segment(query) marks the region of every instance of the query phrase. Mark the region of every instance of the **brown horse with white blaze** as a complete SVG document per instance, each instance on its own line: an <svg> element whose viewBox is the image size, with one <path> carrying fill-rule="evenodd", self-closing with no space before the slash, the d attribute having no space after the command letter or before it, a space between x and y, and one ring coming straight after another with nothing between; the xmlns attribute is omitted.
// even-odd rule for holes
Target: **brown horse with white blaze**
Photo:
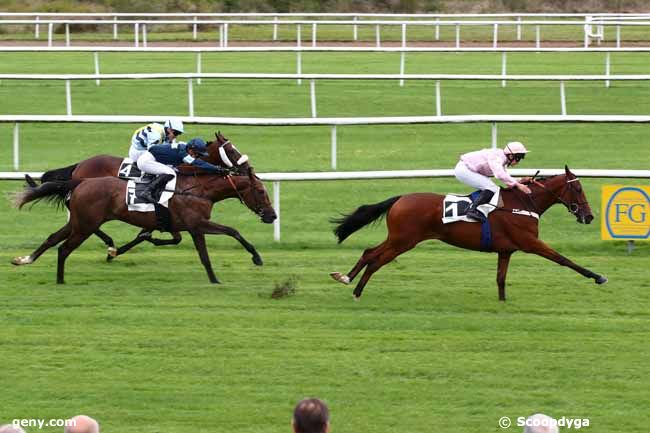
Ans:
<svg viewBox="0 0 650 433"><path fill-rule="evenodd" d="M70 219L61 229L50 235L46 241L30 255L26 262L22 256L11 262L17 265L32 263L46 250L62 242L58 249L57 283L64 283L64 266L66 258L90 236L97 231L104 222L118 220L149 230L154 230L157 225L155 213L129 212L126 203L126 181L113 177L103 177L80 180L58 181L47 182L36 187L29 187L16 196L16 204L20 209L24 204L41 199L50 199L62 203L71 191L69 203ZM210 221L211 211L214 203L227 198L238 198L265 223L272 223L277 217L271 205L266 189L249 165L245 164L245 173L240 169L242 175L222 177L214 174L203 174L191 176L178 176L176 186L178 192L169 201L170 220L175 231L188 231L192 237L202 263L212 284L219 282L213 271L205 243L205 234L224 234L235 238L252 256L253 264L262 265L262 260L255 248L233 228Z"/></svg>
<svg viewBox="0 0 650 433"><path fill-rule="evenodd" d="M335 271L330 274L338 283L349 284L365 268L364 272L353 293L354 298L358 299L371 276L383 266L424 240L436 239L458 247L473 250L481 250L481 224L465 222L442 223L444 196L431 193L415 193L394 197L377 204L361 206L354 213L332 221L338 224L334 231L340 243L354 232L386 215L388 237L384 242L365 251L355 266L346 275ZM538 238L538 219L521 213L521 209L540 216L555 203L562 203L574 215L579 223L590 224L594 218L579 180L566 166L565 173L529 184L532 191L530 195L514 190L504 190L501 195L505 204L488 215L492 231L492 245L490 251L498 253L497 281L499 300L506 301L505 286L507 270L511 256L515 251L522 251L540 256L572 269L599 284L607 282L606 278L580 266L558 253Z"/></svg>

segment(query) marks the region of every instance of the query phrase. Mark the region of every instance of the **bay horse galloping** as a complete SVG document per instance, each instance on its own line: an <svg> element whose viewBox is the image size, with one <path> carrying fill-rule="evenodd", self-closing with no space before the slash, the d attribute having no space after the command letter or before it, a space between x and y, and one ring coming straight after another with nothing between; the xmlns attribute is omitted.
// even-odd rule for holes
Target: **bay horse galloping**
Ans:
<svg viewBox="0 0 650 433"><path fill-rule="evenodd" d="M98 155L63 168L49 170L44 173L41 179L41 183L52 181L63 181L112 176L117 177L123 158L109 155ZM245 162L241 159L242 155L230 141L218 131L215 135L216 140L207 144L208 156L201 158L212 164L222 167L236 167ZM94 233L106 244L108 251L107 260L110 261L146 240L156 246L173 245L179 244L182 238L179 232L172 232L172 239L156 239L152 237L151 230L143 229L134 240L120 247L116 247L112 238L100 229ZM185 174L191 174L200 172L199 168L189 165L180 165L179 172ZM27 174L25 177L28 184L33 187L38 186Z"/></svg>
<svg viewBox="0 0 650 433"><path fill-rule="evenodd" d="M333 272L329 274L338 282L349 284L364 268L366 269L353 292L354 299L359 298L368 281L375 272L401 254L413 248L423 240L436 239L458 247L473 250L481 250L481 223L458 222L442 224L444 196L431 193L416 193L393 197L380 203L362 206L351 214L332 221L338 224L334 231L339 243L358 230L385 215L388 229L388 238L379 245L364 251L360 259L348 274ZM565 173L529 184L532 192L529 196L516 190L501 191L504 205L488 215L492 231L492 245L489 251L498 253L497 283L499 300L506 301L505 284L508 265L512 254L518 250L539 255L563 266L567 266L586 277L594 279L597 284L607 283L607 279L574 263L551 248L538 238L538 220L529 214L534 213L540 216L555 203L562 203L576 217L578 223L589 224L594 218L578 178L565 165ZM528 211L528 215L522 215L522 211Z"/></svg>
<svg viewBox="0 0 650 433"><path fill-rule="evenodd" d="M28 263L32 263L45 251L63 241L58 250L57 283L64 283L64 266L66 258L105 222L112 220L120 220L150 231L156 229L157 224L155 212L129 212L126 203L126 181L113 177L103 177L81 180L55 181L46 182L36 187L28 187L16 196L16 204L19 208L32 201L45 198L63 203L71 192L69 203L70 219L61 229L50 235L46 241L30 255ZM178 176L176 184L177 192L169 201L170 221L175 231L188 231L192 237L202 263L212 284L219 282L212 269L205 242L205 234L224 234L237 239L252 256L252 261L257 265L262 265L262 260L254 246L244 239L236 229L209 221L214 203L227 198L238 198L250 209L258 215L264 223L272 223L277 217L272 207L265 187L248 164L243 164L246 170L240 169L242 175L221 177L214 174L199 174L192 176ZM26 264L22 256L11 262L17 265Z"/></svg>

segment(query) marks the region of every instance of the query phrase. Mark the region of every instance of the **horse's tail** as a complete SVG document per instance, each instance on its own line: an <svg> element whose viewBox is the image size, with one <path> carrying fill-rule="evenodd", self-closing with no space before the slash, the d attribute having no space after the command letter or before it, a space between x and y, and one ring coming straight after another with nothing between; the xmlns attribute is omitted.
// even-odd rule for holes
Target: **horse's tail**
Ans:
<svg viewBox="0 0 650 433"><path fill-rule="evenodd" d="M395 202L401 198L401 196L395 196L379 203L370 205L364 205L355 210L352 214L344 215L340 218L331 219L330 222L338 224L334 231L339 243L343 242L348 236L367 225L377 220L388 212Z"/></svg>
<svg viewBox="0 0 650 433"><path fill-rule="evenodd" d="M44 173L41 178L41 183L44 183L54 181L67 181L72 179L72 173L76 168L78 164L74 164L69 166L62 168L50 170Z"/></svg>
<svg viewBox="0 0 650 433"><path fill-rule="evenodd" d="M66 198L70 192L74 190L81 182L81 180L70 180L68 181L56 181L46 182L36 187L27 187L21 192L16 194L14 198L14 205L20 209L27 203L37 201L44 199L49 202L55 203L57 207L61 207L65 205Z"/></svg>

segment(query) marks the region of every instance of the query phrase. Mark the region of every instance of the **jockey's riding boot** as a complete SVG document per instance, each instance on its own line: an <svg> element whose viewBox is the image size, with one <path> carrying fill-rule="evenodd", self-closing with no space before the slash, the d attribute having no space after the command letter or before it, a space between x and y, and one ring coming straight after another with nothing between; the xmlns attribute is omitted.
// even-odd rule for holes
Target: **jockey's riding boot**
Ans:
<svg viewBox="0 0 650 433"><path fill-rule="evenodd" d="M477 221L483 222L487 221L485 215L478 210L478 206L487 203L493 198L494 192L490 190L481 190L481 191L471 204L468 210L466 216Z"/></svg>
<svg viewBox="0 0 650 433"><path fill-rule="evenodd" d="M170 174L160 174L142 190L140 194L140 197L151 203L157 203L157 201L153 196L158 189L165 186L167 182L174 178L174 175Z"/></svg>

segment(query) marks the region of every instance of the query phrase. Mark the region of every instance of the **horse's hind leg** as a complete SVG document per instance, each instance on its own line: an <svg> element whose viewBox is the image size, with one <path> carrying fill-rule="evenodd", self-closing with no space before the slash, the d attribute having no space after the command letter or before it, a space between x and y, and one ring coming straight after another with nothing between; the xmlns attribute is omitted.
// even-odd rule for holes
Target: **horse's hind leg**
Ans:
<svg viewBox="0 0 650 433"><path fill-rule="evenodd" d="M23 265L30 264L37 260L46 250L56 245L60 242L68 237L72 228L68 222L63 227L56 232L51 234L31 255L27 256L23 256L14 258L11 263L15 265Z"/></svg>
<svg viewBox="0 0 650 433"><path fill-rule="evenodd" d="M94 234L100 238L105 244L107 247L107 252L109 256L115 254L116 250L114 242L112 238L104 232L100 229L96 230Z"/></svg>
<svg viewBox="0 0 650 433"><path fill-rule="evenodd" d="M387 241L385 241L380 244L372 248L366 249L358 261L348 274L345 275L339 272L331 272L330 275L335 280L344 284L349 284L368 263L374 256L379 249L385 245Z"/></svg>
<svg viewBox="0 0 650 433"><path fill-rule="evenodd" d="M371 253L373 257L369 258L366 268L361 278L353 292L353 296L355 300L359 299L365 286L373 274L378 270L401 254L413 248L419 242L413 241L409 241L397 244L389 241L387 241Z"/></svg>
<svg viewBox="0 0 650 433"><path fill-rule="evenodd" d="M65 261L72 251L79 247L93 232L85 233L78 232L72 231L72 232L67 239L58 249L57 276L57 284L64 284L64 271Z"/></svg>

